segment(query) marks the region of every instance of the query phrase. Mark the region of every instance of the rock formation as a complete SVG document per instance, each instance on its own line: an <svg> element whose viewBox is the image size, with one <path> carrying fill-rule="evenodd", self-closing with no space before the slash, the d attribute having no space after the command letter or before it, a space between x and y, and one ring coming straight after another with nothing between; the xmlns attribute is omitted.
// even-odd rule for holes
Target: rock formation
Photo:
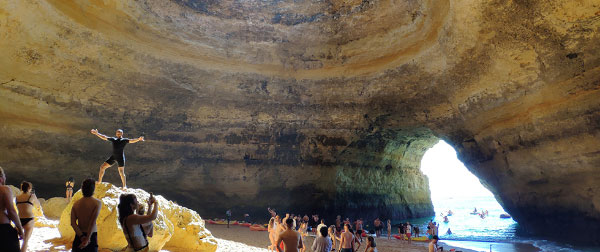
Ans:
<svg viewBox="0 0 600 252"><path fill-rule="evenodd" d="M110 152L110 145L89 134L91 127L111 135L116 128L124 128L126 137L145 135L148 141L126 146L129 185L162 194L200 212L203 216L222 217L228 207L237 215L264 216L266 206L297 212L354 215L364 210L380 216L413 217L432 214L427 181L418 169L421 155L438 138L453 145L466 165L496 196L508 212L527 229L550 235L562 230L587 230L565 234L574 240L597 241L600 235L600 103L600 4L596 1L403 0L399 1L241 1L157 0L135 1L25 1L9 0L0 2L0 145L0 162L13 182L26 178L48 195L63 195L64 180L73 175L78 181L97 176L98 167ZM119 182L115 167L108 169L106 181Z"/></svg>
<svg viewBox="0 0 600 252"><path fill-rule="evenodd" d="M66 198L60 197L54 197L42 202L40 201L43 211L44 209L44 214L46 218L58 220L61 216L63 211L67 206L70 202L67 202Z"/></svg>
<svg viewBox="0 0 600 252"><path fill-rule="evenodd" d="M160 196L155 196L159 203L159 209L158 218L153 222L154 226L153 237L148 237L150 251L159 251L163 248L168 248L177 251L216 251L217 245L215 239L209 231L205 229L204 222L197 213L192 210L180 206ZM150 194L140 189L120 189L108 183L97 184L94 196L102 201L103 205L97 221L98 233L98 247L118 251L128 246L124 234L118 220L118 212L117 207L119 200L119 196L124 193L135 194L140 204L144 204L149 197ZM62 213L58 228L64 241L73 241L75 234L71 226L71 209L74 202L83 196L80 190L74 194L73 199L68 205Z"/></svg>

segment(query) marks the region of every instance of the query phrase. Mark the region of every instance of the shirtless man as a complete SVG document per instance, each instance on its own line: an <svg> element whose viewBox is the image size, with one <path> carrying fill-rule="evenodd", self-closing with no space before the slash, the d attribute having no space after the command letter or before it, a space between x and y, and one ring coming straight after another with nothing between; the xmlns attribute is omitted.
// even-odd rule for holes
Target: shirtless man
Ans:
<svg viewBox="0 0 600 252"><path fill-rule="evenodd" d="M5 185L6 176L3 169L0 166L0 251L7 252L16 252L20 251L19 239L23 238L24 231L12 202L12 193L9 187ZM16 231L9 222L13 222L17 229Z"/></svg>
<svg viewBox="0 0 600 252"><path fill-rule="evenodd" d="M341 252L354 252L354 242L355 238L351 231L350 230L350 224L345 224L344 227L344 231L341 235L341 238L339 250Z"/></svg>
<svg viewBox="0 0 600 252"><path fill-rule="evenodd" d="M98 217L102 205L101 201L93 197L93 195L95 188L95 183L93 179L86 179L82 184L82 189L83 197L73 204L71 211L71 225L76 234L75 240L73 241L72 250L74 252L97 252L98 250L96 221Z"/></svg>
<svg viewBox="0 0 600 252"><path fill-rule="evenodd" d="M293 229L293 225L294 221L290 218L287 218L285 222L288 228L284 231L280 233L276 244L280 244L283 241L285 249L285 252L297 252L303 248L303 244L301 234ZM277 248L278 252L283 252L279 246Z"/></svg>
<svg viewBox="0 0 600 252"><path fill-rule="evenodd" d="M126 188L126 177L124 173L125 161L124 148L127 143L135 143L140 141L144 141L144 136L133 139L122 138L123 134L123 130L119 129L116 132L116 137L109 137L100 133L99 133L97 129L92 129L91 133L103 140L112 142L113 150L113 154L101 165L99 175L98 183L101 183L106 169L113 165L116 161L118 164L118 169L122 182L124 188Z"/></svg>

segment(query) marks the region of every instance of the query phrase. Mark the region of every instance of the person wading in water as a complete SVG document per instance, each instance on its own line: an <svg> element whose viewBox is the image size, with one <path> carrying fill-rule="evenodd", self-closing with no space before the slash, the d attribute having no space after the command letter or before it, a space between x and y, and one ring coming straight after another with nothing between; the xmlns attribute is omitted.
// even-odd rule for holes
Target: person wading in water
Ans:
<svg viewBox="0 0 600 252"><path fill-rule="evenodd" d="M116 161L118 164L118 169L122 182L124 188L126 188L126 177L124 171L125 165L125 161L124 148L126 144L131 143L135 143L140 141L144 141L144 136L133 139L123 138L123 130L119 129L116 132L116 137L109 137L100 133L99 133L97 129L92 129L91 133L103 140L112 142L113 152L111 156L104 162L100 168L98 183L101 183L106 169L113 165Z"/></svg>

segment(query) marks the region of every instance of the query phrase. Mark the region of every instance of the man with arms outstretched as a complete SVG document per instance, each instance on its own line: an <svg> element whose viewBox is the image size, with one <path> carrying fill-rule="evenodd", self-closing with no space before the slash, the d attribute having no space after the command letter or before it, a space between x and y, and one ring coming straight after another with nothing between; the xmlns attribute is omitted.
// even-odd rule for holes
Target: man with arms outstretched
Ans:
<svg viewBox="0 0 600 252"><path fill-rule="evenodd" d="M287 229L279 234L276 244L281 244L282 240L285 248L285 252L297 252L303 248L303 244L300 233L294 230L293 227L294 222L292 218L288 218L285 222ZM279 246L277 248L278 252L283 252Z"/></svg>
<svg viewBox="0 0 600 252"><path fill-rule="evenodd" d="M125 159L124 148L127 143L135 143L140 141L144 141L144 137L141 137L134 139L123 138L123 130L119 129L116 132L116 137L108 137L100 133L99 133L97 129L92 129L91 133L106 141L111 141L113 146L113 152L111 156L104 162L100 168L98 183L101 183L106 169L112 165L116 162L118 163L118 169L122 182L124 188L126 188L126 177L124 173Z"/></svg>

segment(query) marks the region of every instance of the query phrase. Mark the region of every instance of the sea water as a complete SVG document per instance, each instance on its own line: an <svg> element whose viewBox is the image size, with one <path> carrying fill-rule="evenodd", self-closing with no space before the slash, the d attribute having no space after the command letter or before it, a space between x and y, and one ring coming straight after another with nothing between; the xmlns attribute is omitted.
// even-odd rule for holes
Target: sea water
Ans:
<svg viewBox="0 0 600 252"><path fill-rule="evenodd" d="M426 224L431 220L439 224L439 236L442 242L446 242L449 245L480 251L492 251L496 252L509 251L523 252L538 251L559 252L600 251L600 247L590 248L575 247L567 244L560 243L534 238L525 234L521 230L518 223L511 218L502 219L500 215L506 213L493 196L470 196L468 197L444 197L432 199L436 215L429 218L424 218L408 220L403 220L419 226L421 235L425 235L427 228ZM475 207L479 213L486 209L489 213L484 219L477 215L471 215ZM448 222L444 222L443 215L447 214L448 210L452 210L453 215L448 217ZM453 234L446 234L449 228Z"/></svg>

